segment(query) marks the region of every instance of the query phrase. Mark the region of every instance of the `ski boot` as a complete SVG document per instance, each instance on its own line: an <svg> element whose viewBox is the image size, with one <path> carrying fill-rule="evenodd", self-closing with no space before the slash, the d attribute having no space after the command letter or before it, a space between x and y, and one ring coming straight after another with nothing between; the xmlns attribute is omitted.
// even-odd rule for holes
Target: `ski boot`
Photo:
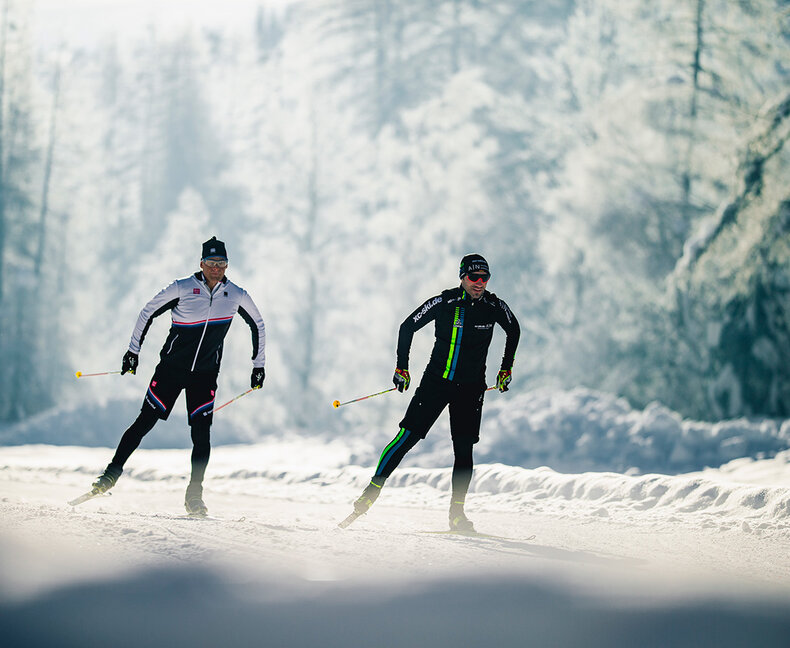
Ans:
<svg viewBox="0 0 790 648"><path fill-rule="evenodd" d="M383 482L380 484L371 481L362 494L354 503L354 511L337 525L341 528L346 528L359 517L368 511L379 496Z"/></svg>
<svg viewBox="0 0 790 648"><path fill-rule="evenodd" d="M92 489L91 493L95 495L103 494L112 488L116 483L123 471L122 469L116 468L109 464L103 473L92 485Z"/></svg>
<svg viewBox="0 0 790 648"><path fill-rule="evenodd" d="M371 481L369 485L364 490L362 494L354 503L355 512L359 513L360 515L368 511L378 497L381 491L381 486Z"/></svg>
<svg viewBox="0 0 790 648"><path fill-rule="evenodd" d="M449 521L450 531L451 531L461 534L474 534L475 530L472 521L467 518L463 509L463 502L452 502L449 511Z"/></svg>
<svg viewBox="0 0 790 648"><path fill-rule="evenodd" d="M190 515L204 517L207 515L208 511L207 507L202 498L202 485L190 483L188 486L185 496L185 506L186 512Z"/></svg>

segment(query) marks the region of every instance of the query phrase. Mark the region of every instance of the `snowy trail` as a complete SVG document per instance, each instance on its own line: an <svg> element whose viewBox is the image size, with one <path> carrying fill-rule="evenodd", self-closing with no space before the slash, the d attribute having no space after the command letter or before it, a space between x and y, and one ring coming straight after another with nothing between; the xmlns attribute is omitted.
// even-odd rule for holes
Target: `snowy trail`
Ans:
<svg viewBox="0 0 790 648"><path fill-rule="evenodd" d="M365 645L415 645L417 628L434 632L436 600L426 607L423 598L430 591L446 605L458 599L452 618L462 623L468 611L480 621L480 633L503 614L509 625L541 625L554 645L574 645L585 636L584 624L571 633L563 621L571 608L591 622L612 617L611 632L622 632L629 612L648 619L677 614L700 619L711 613L719 625L735 614L749 629L750 645L785 645L790 632L790 519L787 514L788 488L717 481L699 475L630 477L614 474L561 475L547 469L529 470L498 465L480 465L467 509L481 531L508 537L504 540L465 538L424 533L445 528L449 471L404 467L370 512L345 531L337 528L368 475L368 469L342 466L342 452L313 457L314 465L295 467L284 462L276 445L216 449L205 491L211 514L222 519L183 519L184 466L187 451L141 450L111 496L93 500L73 509L64 502L84 490L109 452L105 449L28 446L3 449L0 461L0 598L0 623L20 633L20 612L38 610L58 628L64 606L80 593L90 601L122 595L170 613L155 622L157 641L170 635L170 620L201 608L181 610L183 596L194 597L204 590L222 609L244 607L255 619L283 606L293 613L301 607L326 618L341 639L325 645L354 645L356 608L368 606L364 632L375 632L374 617L386 628L393 601L411 611L412 619L386 642ZM668 639L696 641L655 645L735 645L736 632L699 637L689 629ZM291 645L310 645L310 632L295 620L290 627ZM93 645L77 633L74 644ZM336 620L328 613L338 605Z"/></svg>

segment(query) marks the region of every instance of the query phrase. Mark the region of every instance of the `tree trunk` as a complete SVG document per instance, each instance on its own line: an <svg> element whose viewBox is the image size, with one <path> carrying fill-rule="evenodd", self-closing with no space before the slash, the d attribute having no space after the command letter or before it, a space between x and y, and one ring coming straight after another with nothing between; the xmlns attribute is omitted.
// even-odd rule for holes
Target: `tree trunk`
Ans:
<svg viewBox="0 0 790 648"><path fill-rule="evenodd" d="M2 21L0 37L0 304L2 304L4 295L5 259L5 250L7 229L6 204L5 200L7 183L5 160L5 80L6 69L5 64L7 43L9 12L9 1L5 0L2 10ZM0 318L0 327L3 322Z"/></svg>
<svg viewBox="0 0 790 648"><path fill-rule="evenodd" d="M461 42L462 37L461 14L461 0L453 0L453 27L451 33L451 74L455 75L460 69L460 53L462 45Z"/></svg>
<svg viewBox="0 0 790 648"><path fill-rule="evenodd" d="M388 57L387 28L389 23L390 13L389 0L376 0L375 5L375 23L376 41L375 50L376 114L376 121L373 132L377 133L389 120L390 110L389 101Z"/></svg>
<svg viewBox="0 0 790 648"><path fill-rule="evenodd" d="M38 227L37 247L34 262L34 272L38 283L37 290L41 292L41 280L43 260L46 244L49 190L52 170L55 144L58 107L59 102L61 67L58 61L54 75L52 108L50 119L49 132L43 178Z"/></svg>
<svg viewBox="0 0 790 648"><path fill-rule="evenodd" d="M318 316L318 290L316 278L316 230L320 205L319 185L318 119L313 105L311 117L311 156L307 190L308 200L308 209L306 215L305 231L300 243L300 251L303 259L308 260L305 265L308 275L307 279L308 283L302 310L302 333L299 342L303 347L301 366L297 368L298 376L296 383L300 386L305 407L298 408L297 423L303 426L308 424L312 392L311 377L316 360L315 353L317 345L316 320Z"/></svg>
<svg viewBox="0 0 790 648"><path fill-rule="evenodd" d="M692 64L692 84L689 111L689 125L687 145L682 183L682 208L686 224L690 223L691 209L691 195L693 178L693 157L696 140L696 127L700 89L701 58L704 45L703 40L703 34L704 0L697 0L695 23L695 45Z"/></svg>

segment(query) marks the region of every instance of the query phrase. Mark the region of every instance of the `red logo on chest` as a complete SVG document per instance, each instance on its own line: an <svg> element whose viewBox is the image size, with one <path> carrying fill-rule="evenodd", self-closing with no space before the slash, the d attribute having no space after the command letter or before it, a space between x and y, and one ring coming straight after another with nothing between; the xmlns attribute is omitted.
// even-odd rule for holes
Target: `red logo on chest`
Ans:
<svg viewBox="0 0 790 648"><path fill-rule="evenodd" d="M201 291L200 288L193 288L193 294L200 294Z"/></svg>

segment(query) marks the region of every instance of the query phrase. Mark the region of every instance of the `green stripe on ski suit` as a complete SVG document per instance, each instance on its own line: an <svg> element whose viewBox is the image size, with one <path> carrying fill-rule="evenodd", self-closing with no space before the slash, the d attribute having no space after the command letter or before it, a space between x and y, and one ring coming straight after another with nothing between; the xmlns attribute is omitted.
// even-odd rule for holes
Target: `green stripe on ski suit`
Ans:
<svg viewBox="0 0 790 648"><path fill-rule="evenodd" d="M459 317L460 307L456 307L455 312L453 319L453 332L451 337L451 341L449 351L445 372L443 374L443 378L447 379L451 369L458 329L455 325L454 325L458 318Z"/></svg>
<svg viewBox="0 0 790 648"><path fill-rule="evenodd" d="M453 377L449 374L454 373L453 366L454 360L457 360L457 354L460 349L456 349L456 347L458 340L459 327L455 326L461 316L463 310L463 306L456 307L453 319L453 331L445 370L442 377L446 379ZM462 299L466 299L466 293L464 292Z"/></svg>
<svg viewBox="0 0 790 648"><path fill-rule="evenodd" d="M374 474L378 475L379 470L383 461L393 446L397 444L403 436L406 431L405 428L400 428L399 432L396 436L384 449L380 457L380 459Z"/></svg>

